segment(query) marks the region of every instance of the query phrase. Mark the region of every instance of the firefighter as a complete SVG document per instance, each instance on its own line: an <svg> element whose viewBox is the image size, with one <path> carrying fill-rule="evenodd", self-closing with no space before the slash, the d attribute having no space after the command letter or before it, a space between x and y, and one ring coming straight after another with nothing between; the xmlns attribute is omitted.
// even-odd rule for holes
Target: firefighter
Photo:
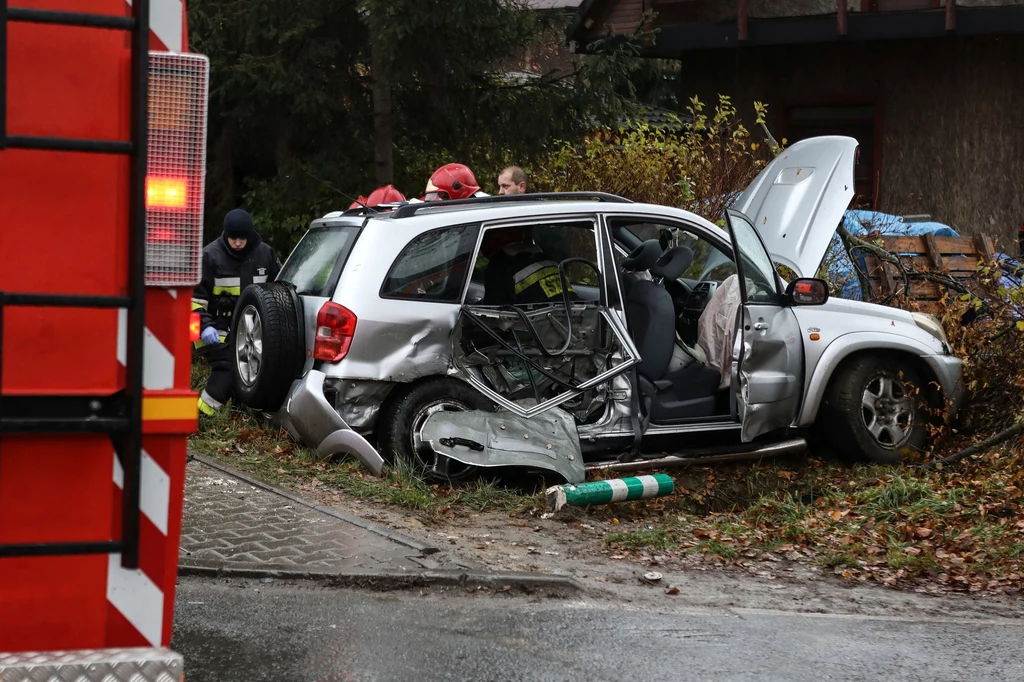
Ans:
<svg viewBox="0 0 1024 682"><path fill-rule="evenodd" d="M452 163L438 168L431 176L426 186L423 201L438 201L464 199L479 196L489 196L480 191L480 187L471 169L464 164Z"/></svg>
<svg viewBox="0 0 1024 682"><path fill-rule="evenodd" d="M388 184L380 187L370 193L369 197L360 196L357 201L352 203L349 208L354 209L364 206L372 208L384 204L402 203L406 202L405 196L392 185Z"/></svg>
<svg viewBox="0 0 1024 682"><path fill-rule="evenodd" d="M481 255L487 258L484 274L485 294L483 304L489 305L544 303L561 299L563 290L558 269L558 263L548 257L532 240L528 228L516 227L489 229L485 234L480 249ZM570 297L575 298L570 288Z"/></svg>
<svg viewBox="0 0 1024 682"><path fill-rule="evenodd" d="M194 288L192 308L201 315L201 338L195 345L211 365L211 375L198 403L200 413L211 416L220 411L230 396L232 385L232 353L225 340L232 327L232 317L240 292L251 284L274 281L282 265L273 249L261 240L255 230L251 216L243 209L235 209L228 212L224 219L222 236L204 248L203 253L201 283Z"/></svg>

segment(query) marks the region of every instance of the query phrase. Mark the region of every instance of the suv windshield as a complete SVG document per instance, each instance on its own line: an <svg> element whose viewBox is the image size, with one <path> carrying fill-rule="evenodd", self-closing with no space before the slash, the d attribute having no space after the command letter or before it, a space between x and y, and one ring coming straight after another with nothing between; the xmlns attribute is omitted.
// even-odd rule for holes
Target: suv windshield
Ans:
<svg viewBox="0 0 1024 682"><path fill-rule="evenodd" d="M300 295L322 295L325 288L337 263L347 257L359 229L354 226L346 227L322 227L309 230L300 241L285 264L277 280L293 284Z"/></svg>

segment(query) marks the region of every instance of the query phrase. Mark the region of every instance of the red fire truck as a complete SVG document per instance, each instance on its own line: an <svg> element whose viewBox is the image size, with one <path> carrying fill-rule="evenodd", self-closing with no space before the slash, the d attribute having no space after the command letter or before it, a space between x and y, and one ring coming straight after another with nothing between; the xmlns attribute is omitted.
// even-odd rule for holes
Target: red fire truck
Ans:
<svg viewBox="0 0 1024 682"><path fill-rule="evenodd" d="M182 659L170 649L188 434L195 430L198 398L190 389L191 340L198 337L198 319L191 314L191 288L200 277L209 66L206 57L187 53L185 6L183 0L0 0L0 679L182 679Z"/></svg>

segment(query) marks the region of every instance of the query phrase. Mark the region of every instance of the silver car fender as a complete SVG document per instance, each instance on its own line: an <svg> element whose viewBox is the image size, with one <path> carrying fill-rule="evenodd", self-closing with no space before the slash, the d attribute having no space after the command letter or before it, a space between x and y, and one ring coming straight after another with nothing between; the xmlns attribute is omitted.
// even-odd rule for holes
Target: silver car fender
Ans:
<svg viewBox="0 0 1024 682"><path fill-rule="evenodd" d="M897 351L923 358L936 354L936 348L915 338L896 333L872 332L852 332L836 337L821 354L813 370L805 379L804 402L796 425L801 427L810 426L815 421L829 382L842 361L851 355L860 351Z"/></svg>

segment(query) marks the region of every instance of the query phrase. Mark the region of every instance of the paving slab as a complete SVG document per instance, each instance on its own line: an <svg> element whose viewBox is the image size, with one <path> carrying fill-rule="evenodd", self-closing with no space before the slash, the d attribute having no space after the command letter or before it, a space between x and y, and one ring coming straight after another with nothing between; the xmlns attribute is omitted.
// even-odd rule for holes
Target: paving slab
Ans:
<svg viewBox="0 0 1024 682"><path fill-rule="evenodd" d="M478 568L474 563L461 561L411 539L404 538L389 529L321 507L294 494L280 490L210 460L202 461L192 458L187 465L185 498L179 563L183 569L229 569L321 574L332 572L351 573L395 572Z"/></svg>

